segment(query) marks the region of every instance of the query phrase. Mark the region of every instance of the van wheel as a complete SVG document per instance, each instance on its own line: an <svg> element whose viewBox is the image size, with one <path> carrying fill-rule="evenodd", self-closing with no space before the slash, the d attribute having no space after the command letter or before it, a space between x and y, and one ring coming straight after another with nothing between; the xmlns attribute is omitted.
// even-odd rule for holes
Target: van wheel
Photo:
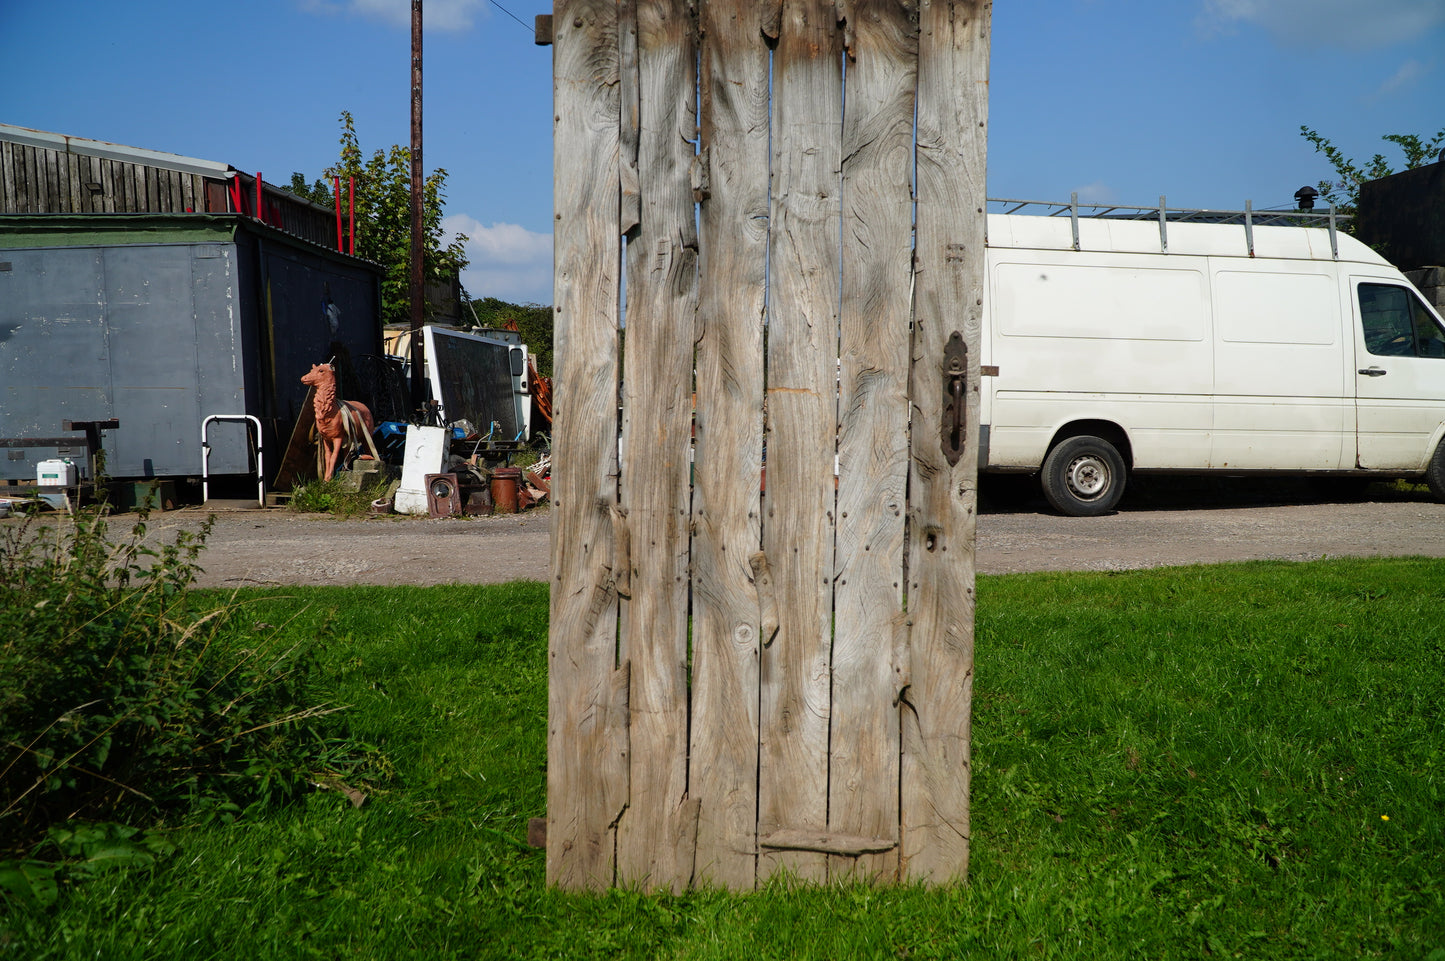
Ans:
<svg viewBox="0 0 1445 961"><path fill-rule="evenodd" d="M1043 491L1050 504L1058 511L1069 516L1098 516L1112 511L1122 497L1126 478L1126 471L1123 459L1114 446L1102 439L1094 436L1076 436L1063 441L1048 454L1040 471Z"/></svg>
<svg viewBox="0 0 1445 961"><path fill-rule="evenodd" d="M1442 441L1436 450L1426 471L1425 480L1430 490L1437 500L1445 501L1445 441Z"/></svg>

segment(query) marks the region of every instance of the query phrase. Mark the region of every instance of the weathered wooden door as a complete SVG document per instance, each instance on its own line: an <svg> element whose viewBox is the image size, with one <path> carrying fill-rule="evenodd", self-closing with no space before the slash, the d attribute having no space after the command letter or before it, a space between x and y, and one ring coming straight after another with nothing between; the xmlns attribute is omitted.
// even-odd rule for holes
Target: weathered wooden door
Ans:
<svg viewBox="0 0 1445 961"><path fill-rule="evenodd" d="M803 879L959 880L967 870L978 351L984 263L984 184L990 4L985 0L557 0L553 20L555 113L556 361L548 772L548 879L561 887L721 885L745 889L781 871Z"/></svg>

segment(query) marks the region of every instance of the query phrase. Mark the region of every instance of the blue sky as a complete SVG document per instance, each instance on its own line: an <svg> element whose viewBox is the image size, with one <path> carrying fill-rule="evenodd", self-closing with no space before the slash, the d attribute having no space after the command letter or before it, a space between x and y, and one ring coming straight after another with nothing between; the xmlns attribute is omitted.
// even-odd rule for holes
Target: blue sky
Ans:
<svg viewBox="0 0 1445 961"><path fill-rule="evenodd" d="M1380 136L1391 133L1432 134L1445 126L1445 0L998 0L994 7L988 190L993 197L1065 201L1073 190L1083 199L1149 205L1165 194L1171 206L1241 209L1246 198L1260 208L1288 205L1296 189L1330 176L1329 166L1297 133L1301 123L1314 127L1359 161L1381 151L1400 167L1399 153ZM50 3L0 0L0 121L224 162L282 184L297 170L313 178L336 159L340 111L351 110L366 149L408 142L409 1L405 0L254 0L240 5L183 0L78 0ZM473 296L550 304L551 198L550 49L533 45L532 19L552 6L542 0L425 0L425 164L448 169L448 226L468 234L472 266L462 278Z"/></svg>

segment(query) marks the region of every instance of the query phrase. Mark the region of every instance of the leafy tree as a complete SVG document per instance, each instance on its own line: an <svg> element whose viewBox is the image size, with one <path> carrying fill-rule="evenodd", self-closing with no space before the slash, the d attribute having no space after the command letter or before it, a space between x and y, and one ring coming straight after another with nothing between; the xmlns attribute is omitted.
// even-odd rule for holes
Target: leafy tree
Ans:
<svg viewBox="0 0 1445 961"><path fill-rule="evenodd" d="M1318 185L1320 199L1346 212L1353 212L1356 207L1360 186L1365 182L1382 178L1397 172L1383 154L1377 153L1363 167L1347 157L1329 139L1303 124L1300 129L1301 135L1329 160L1340 180L1321 181ZM1401 148L1404 154L1405 170L1414 169L1434 161L1445 141L1445 128L1428 141L1416 135L1400 134L1384 135L1382 139Z"/></svg>
<svg viewBox="0 0 1445 961"><path fill-rule="evenodd" d="M482 327L499 328L506 326L508 321L514 321L538 367L540 374L550 377L552 373L553 308L535 304L519 305L507 302L494 297L487 297L480 300L470 300L471 313L475 315L478 325Z"/></svg>
<svg viewBox="0 0 1445 961"><path fill-rule="evenodd" d="M308 186L304 175L299 172L293 172L290 183L284 189L304 199L328 208L332 207L334 200L331 186L321 179L317 179L312 185Z"/></svg>
<svg viewBox="0 0 1445 961"><path fill-rule="evenodd" d="M376 149L369 157L363 152L350 111L343 111L340 117L342 128L340 162L324 171L327 178L340 176L343 191L347 190L348 178L356 177L354 202L357 256L380 264L384 269L382 284L382 319L385 324L407 323L410 319L410 295L409 286L411 251L410 181L410 148L395 144L388 150ZM442 230L446 169L438 168L423 180L423 218L425 239L424 276L428 283L447 282L469 263L464 246L467 238L459 233L448 240ZM293 188L305 178L296 173L292 178ZM331 195L323 182L319 183L329 204Z"/></svg>

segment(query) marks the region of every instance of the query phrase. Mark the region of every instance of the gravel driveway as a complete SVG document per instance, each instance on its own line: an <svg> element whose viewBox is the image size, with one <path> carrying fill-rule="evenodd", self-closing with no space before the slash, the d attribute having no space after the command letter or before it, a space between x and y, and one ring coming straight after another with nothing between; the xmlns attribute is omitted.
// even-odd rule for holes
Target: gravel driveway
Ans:
<svg viewBox="0 0 1445 961"><path fill-rule="evenodd" d="M1354 498L1330 498L1299 482L1227 482L1187 479L1141 481L1120 512L1102 518L1068 518L1050 514L1040 498L1010 495L1008 485L986 485L978 522L977 567L984 574L1048 570L1115 570L1254 559L1311 560L1329 556L1445 556L1445 507L1423 493L1373 485ZM550 519L545 509L515 516L437 520L389 517L348 520L273 510L219 513L204 557L200 586L495 583L516 579L547 579ZM178 528L195 530L206 516L199 508L152 515L149 536L164 537ZM124 516L114 519L114 528L124 530Z"/></svg>

